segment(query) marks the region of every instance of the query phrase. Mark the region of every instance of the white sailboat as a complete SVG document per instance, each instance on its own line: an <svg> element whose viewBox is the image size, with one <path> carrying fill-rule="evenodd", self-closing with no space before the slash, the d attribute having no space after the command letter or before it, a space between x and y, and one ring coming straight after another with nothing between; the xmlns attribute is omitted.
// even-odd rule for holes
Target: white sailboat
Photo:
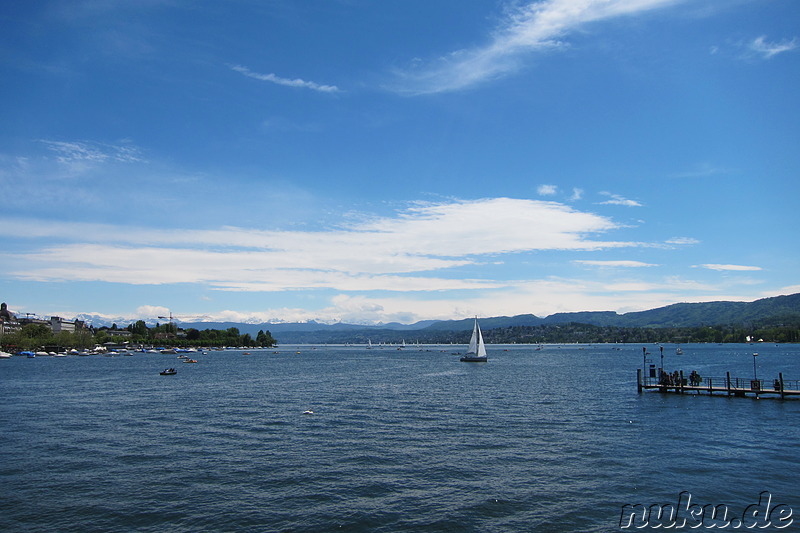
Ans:
<svg viewBox="0 0 800 533"><path fill-rule="evenodd" d="M465 356L461 357L459 361L466 362L487 362L488 359L482 334L476 316L473 331L468 350Z"/></svg>

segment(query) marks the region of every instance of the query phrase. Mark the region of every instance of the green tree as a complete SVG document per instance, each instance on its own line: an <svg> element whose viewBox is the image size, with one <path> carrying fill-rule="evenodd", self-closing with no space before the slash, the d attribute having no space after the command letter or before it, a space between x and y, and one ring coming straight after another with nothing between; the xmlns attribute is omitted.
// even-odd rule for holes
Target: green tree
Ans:
<svg viewBox="0 0 800 533"><path fill-rule="evenodd" d="M137 335L143 338L147 338L148 334L148 328L146 324L143 320L139 320L132 324L129 328L133 335Z"/></svg>
<svg viewBox="0 0 800 533"><path fill-rule="evenodd" d="M92 347L94 344L94 339L90 331L86 329L82 329L77 331L73 335L73 340L74 344L73 347L83 349Z"/></svg>
<svg viewBox="0 0 800 533"><path fill-rule="evenodd" d="M55 335L55 345L63 349L74 347L74 335L70 332L62 331Z"/></svg>
<svg viewBox="0 0 800 533"><path fill-rule="evenodd" d="M263 330L259 330L257 335L256 340L257 345L264 347L273 347L276 343L275 339L272 337L269 331L264 332Z"/></svg>
<svg viewBox="0 0 800 533"><path fill-rule="evenodd" d="M51 331L47 326L40 324L27 324L22 327L21 332L23 336L29 338L46 337L51 335Z"/></svg>
<svg viewBox="0 0 800 533"><path fill-rule="evenodd" d="M104 330L100 330L95 334L94 338L96 343L98 344L102 344L108 341L109 336L107 332Z"/></svg>

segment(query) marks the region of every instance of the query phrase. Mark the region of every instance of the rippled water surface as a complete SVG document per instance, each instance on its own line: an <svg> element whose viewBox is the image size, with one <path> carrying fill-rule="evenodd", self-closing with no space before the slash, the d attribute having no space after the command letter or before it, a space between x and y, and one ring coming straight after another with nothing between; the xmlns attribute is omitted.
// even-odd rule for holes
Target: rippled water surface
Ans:
<svg viewBox="0 0 800 533"><path fill-rule="evenodd" d="M800 462L796 450L800 429L800 401L648 393L636 394L636 368L642 366L642 345L562 346L489 346L489 364L464 364L447 348L281 347L276 351L224 351L195 356L199 364L180 364L174 355L139 354L129 357L43 357L0 360L0 530L7 531L593 531L619 530L622 505L677 503L679 493L686 490L702 505L724 503L737 510L756 503L762 490L795 510L800 524ZM755 350L758 377L800 379L800 347L789 345L687 345L678 357L673 346L665 348L665 366L710 375L752 377ZM158 375L168 365L179 369L176 376Z"/></svg>

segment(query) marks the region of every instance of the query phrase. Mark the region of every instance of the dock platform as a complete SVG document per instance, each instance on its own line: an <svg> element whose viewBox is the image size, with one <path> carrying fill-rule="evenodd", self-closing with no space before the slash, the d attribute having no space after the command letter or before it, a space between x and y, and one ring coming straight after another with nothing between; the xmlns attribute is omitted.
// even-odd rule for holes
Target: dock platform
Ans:
<svg viewBox="0 0 800 533"><path fill-rule="evenodd" d="M690 383L681 370L677 381L665 382L652 375L645 376L642 369L637 369L637 388L639 393L648 390L654 390L658 392L684 394L688 393L713 395L718 394L724 394L737 397L754 396L776 396L782 399L794 397L800 397L800 380L784 380L782 373L775 380L731 377L729 372L723 377L703 377L699 383Z"/></svg>

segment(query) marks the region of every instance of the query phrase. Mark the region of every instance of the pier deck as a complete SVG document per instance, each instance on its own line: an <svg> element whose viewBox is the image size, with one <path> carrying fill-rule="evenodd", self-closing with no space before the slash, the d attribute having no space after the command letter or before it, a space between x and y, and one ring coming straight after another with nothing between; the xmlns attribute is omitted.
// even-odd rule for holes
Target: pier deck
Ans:
<svg viewBox="0 0 800 533"><path fill-rule="evenodd" d="M642 369L637 369L637 386L639 394L645 390L653 390L664 393L671 393L684 394L689 393L713 395L718 394L724 394L731 396L743 397L749 395L757 397L764 396L777 396L783 399L790 397L800 397L800 380L784 380L781 372L776 380L769 380L731 377L729 372L725 377L713 377L703 378L699 384L689 384L682 371L677 383L664 384L654 377L644 377Z"/></svg>

